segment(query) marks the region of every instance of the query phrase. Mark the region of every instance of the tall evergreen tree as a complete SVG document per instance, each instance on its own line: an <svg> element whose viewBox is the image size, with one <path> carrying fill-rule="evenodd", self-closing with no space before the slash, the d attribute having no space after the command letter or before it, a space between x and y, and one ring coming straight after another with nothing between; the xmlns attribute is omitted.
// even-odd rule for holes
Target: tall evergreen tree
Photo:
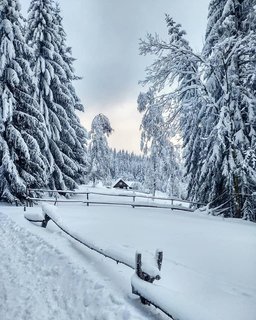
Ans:
<svg viewBox="0 0 256 320"><path fill-rule="evenodd" d="M255 9L255 1L241 0L211 0L209 8L209 21L206 34L206 42L202 55L195 54L184 39L184 33L174 21L167 16L166 20L168 28L169 41L161 41L158 36L148 35L146 41L141 41L141 54L155 54L157 58L151 67L147 69L147 76L143 84L148 84L154 93L156 102L161 106L166 118L171 122L178 118L185 148L185 164L187 173L189 177L189 194L193 199L216 206L222 205L226 211L226 216L255 219L255 201L253 196L256 186L255 155L255 111L255 72L256 62L254 57L256 48Z"/></svg>
<svg viewBox="0 0 256 320"><path fill-rule="evenodd" d="M47 182L47 160L42 156L41 150L46 149L44 120L40 112L39 107L33 96L35 88L29 62L32 56L30 50L26 44L22 31L23 27L21 23L22 19L20 11L20 5L18 0L2 0L0 3L0 108L0 198L10 202L21 201L25 196L26 187L40 188Z"/></svg>
<svg viewBox="0 0 256 320"><path fill-rule="evenodd" d="M92 122L90 136L91 134L91 140L89 145L90 161L89 177L93 182L94 187L98 181L101 180L106 183L110 176L110 162L111 156L110 151L107 140L107 136L111 134L113 130L111 126L108 118L103 114L99 114L94 118Z"/></svg>
<svg viewBox="0 0 256 320"><path fill-rule="evenodd" d="M75 110L84 112L84 107L81 102L77 94L72 81L80 80L80 78L75 75L75 71L72 63L76 60L72 56L72 51L71 47L67 47L67 38L62 22L62 18L60 12L60 7L57 2L55 9L55 14L54 19L57 30L60 37L60 42L56 44L58 44L58 50L59 54L63 61L62 66L65 71L66 77L66 81L62 83L63 87L64 94L68 95L69 99L68 103L64 101L63 105L66 111L69 118L71 128L74 130L76 137L76 144L69 145L73 152L66 152L64 147L62 151L70 158L78 164L80 168L77 178L79 182L84 182L84 175L87 171L88 167L88 161L87 150L84 148L87 144L87 133L84 127L81 125L79 117L76 115Z"/></svg>
<svg viewBox="0 0 256 320"><path fill-rule="evenodd" d="M204 163L198 183L200 187L198 191L203 201L214 201L215 205L224 204L228 209L228 215L239 218L244 216L248 217L248 211L246 207L253 207L250 203L254 199L250 195L255 192L256 184L255 157L256 106L255 85L255 75L256 63L254 58L256 47L255 20L256 16L255 9L256 1L231 0L221 1L221 7L216 5L216 1L211 2L209 8L209 22L206 35L206 41L203 53L208 62L205 69L205 75L206 87L215 101L215 109L205 109L204 121L210 126L206 147ZM209 112L214 115L209 123ZM251 218L256 214L251 212ZM218 17L213 21L212 16Z"/></svg>
<svg viewBox="0 0 256 320"><path fill-rule="evenodd" d="M173 183L176 183L177 189L178 191L177 176L181 176L178 164L175 158L175 149L170 140L171 132L170 128L166 127L163 115L163 106L157 102L152 91L150 90L145 94L141 93L138 98L138 110L144 113L143 115L141 127L142 131L141 138L141 149L148 157L148 166L146 176L146 181L148 186L151 191L153 196L155 196L157 190L168 191L169 195L177 194L176 190L174 191Z"/></svg>
<svg viewBox="0 0 256 320"><path fill-rule="evenodd" d="M50 165L49 187L55 189L73 189L82 181L85 172L86 158L86 150L84 145L86 135L84 130L81 126L78 118L75 113L75 109L82 109L74 90L72 83L74 76L72 66L72 59L69 55L69 49L66 48L65 41L65 34L61 24L61 20L58 12L54 8L52 0L32 0L29 10L29 15L27 31L27 41L34 51L34 60L32 65L37 83L37 98L46 123L48 143L48 148L45 153Z"/></svg>

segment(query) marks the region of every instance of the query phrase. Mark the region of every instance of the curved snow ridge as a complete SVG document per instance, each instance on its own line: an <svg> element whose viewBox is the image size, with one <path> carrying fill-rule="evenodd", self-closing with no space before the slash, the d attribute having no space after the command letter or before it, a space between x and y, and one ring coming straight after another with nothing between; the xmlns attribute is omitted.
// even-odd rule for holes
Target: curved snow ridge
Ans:
<svg viewBox="0 0 256 320"><path fill-rule="evenodd" d="M0 269L0 320L11 320L15 319L24 320L55 320L59 319L64 320L96 319L103 320L115 320L143 319L135 313L131 314L131 308L126 307L123 300L113 296L103 285L92 280L89 273L84 269L75 265L69 261L68 257L63 254L39 237L19 226L7 216L0 212L0 242L1 246L0 253L1 258Z"/></svg>

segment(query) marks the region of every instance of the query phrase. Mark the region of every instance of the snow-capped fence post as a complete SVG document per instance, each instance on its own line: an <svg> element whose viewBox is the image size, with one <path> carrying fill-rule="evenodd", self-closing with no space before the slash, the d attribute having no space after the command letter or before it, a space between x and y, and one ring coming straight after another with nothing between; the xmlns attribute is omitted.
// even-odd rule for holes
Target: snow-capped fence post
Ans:
<svg viewBox="0 0 256 320"><path fill-rule="evenodd" d="M151 283L152 283L156 280L160 280L160 275L155 275L153 276L149 274L142 269L143 265L142 264L142 255L140 252L136 252L135 259L135 272L137 276L137 277L144 281ZM142 304L146 305L150 305L152 303L143 297L143 295L132 285L132 293L137 295L139 296L142 303ZM156 261L159 272L161 269L163 256L163 252L159 250L157 250L156 253Z"/></svg>
<svg viewBox="0 0 256 320"><path fill-rule="evenodd" d="M56 206L58 201L58 195L59 194L55 193L55 201L54 205Z"/></svg>
<svg viewBox="0 0 256 320"><path fill-rule="evenodd" d="M28 206L28 190L26 186L25 198L24 203L24 211L26 211L26 207Z"/></svg>
<svg viewBox="0 0 256 320"><path fill-rule="evenodd" d="M141 257L142 259L142 254L137 252L136 253L135 259L136 263L136 273L139 278L142 278L142 262Z"/></svg>
<svg viewBox="0 0 256 320"><path fill-rule="evenodd" d="M87 198L87 206L89 206L89 193L86 194Z"/></svg>
<svg viewBox="0 0 256 320"><path fill-rule="evenodd" d="M48 223L51 219L47 214L44 214L44 220L42 222L41 227L46 228Z"/></svg>
<svg viewBox="0 0 256 320"><path fill-rule="evenodd" d="M147 275L142 271L142 254L138 252L136 252L135 259L135 271L137 276L141 279L147 281L145 276ZM138 293L134 287L132 287L132 292L135 294L139 295L141 300L142 304L149 305L151 304L144 298L140 295Z"/></svg>
<svg viewBox="0 0 256 320"><path fill-rule="evenodd" d="M156 260L159 272L160 271L161 271L162 264L163 258L163 251L159 250L157 250L156 253Z"/></svg>
<svg viewBox="0 0 256 320"><path fill-rule="evenodd" d="M137 196L133 195L133 203L135 203L135 197ZM132 207L135 208L134 204Z"/></svg>

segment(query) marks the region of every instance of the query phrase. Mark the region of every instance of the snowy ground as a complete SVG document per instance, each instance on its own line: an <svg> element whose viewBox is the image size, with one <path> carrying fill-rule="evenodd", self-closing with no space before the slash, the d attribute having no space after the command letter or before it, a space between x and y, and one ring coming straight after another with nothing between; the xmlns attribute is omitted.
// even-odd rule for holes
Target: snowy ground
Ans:
<svg viewBox="0 0 256 320"><path fill-rule="evenodd" d="M177 211L139 208L74 205L58 204L58 210L62 220L71 230L102 247L115 250L133 260L136 249L152 253L158 248L164 249L162 279L154 284L165 293L164 301L181 320L256 320L256 224L243 221L231 220ZM134 272L126 267L115 263L85 248L71 240L50 221L46 230L33 225L24 219L22 209L2 206L0 210L0 257L0 320L89 319L116 320L143 319L162 320L168 318L152 307L145 307L140 304L138 298L131 294L131 278ZM41 212L39 207L29 208L30 213Z"/></svg>

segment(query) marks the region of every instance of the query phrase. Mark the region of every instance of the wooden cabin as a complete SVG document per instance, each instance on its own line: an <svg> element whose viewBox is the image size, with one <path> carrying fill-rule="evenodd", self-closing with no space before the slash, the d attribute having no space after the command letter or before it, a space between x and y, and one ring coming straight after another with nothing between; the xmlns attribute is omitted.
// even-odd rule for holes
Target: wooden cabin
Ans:
<svg viewBox="0 0 256 320"><path fill-rule="evenodd" d="M118 179L120 180L117 180L113 186L113 188L126 189L131 189L131 187L122 179Z"/></svg>

